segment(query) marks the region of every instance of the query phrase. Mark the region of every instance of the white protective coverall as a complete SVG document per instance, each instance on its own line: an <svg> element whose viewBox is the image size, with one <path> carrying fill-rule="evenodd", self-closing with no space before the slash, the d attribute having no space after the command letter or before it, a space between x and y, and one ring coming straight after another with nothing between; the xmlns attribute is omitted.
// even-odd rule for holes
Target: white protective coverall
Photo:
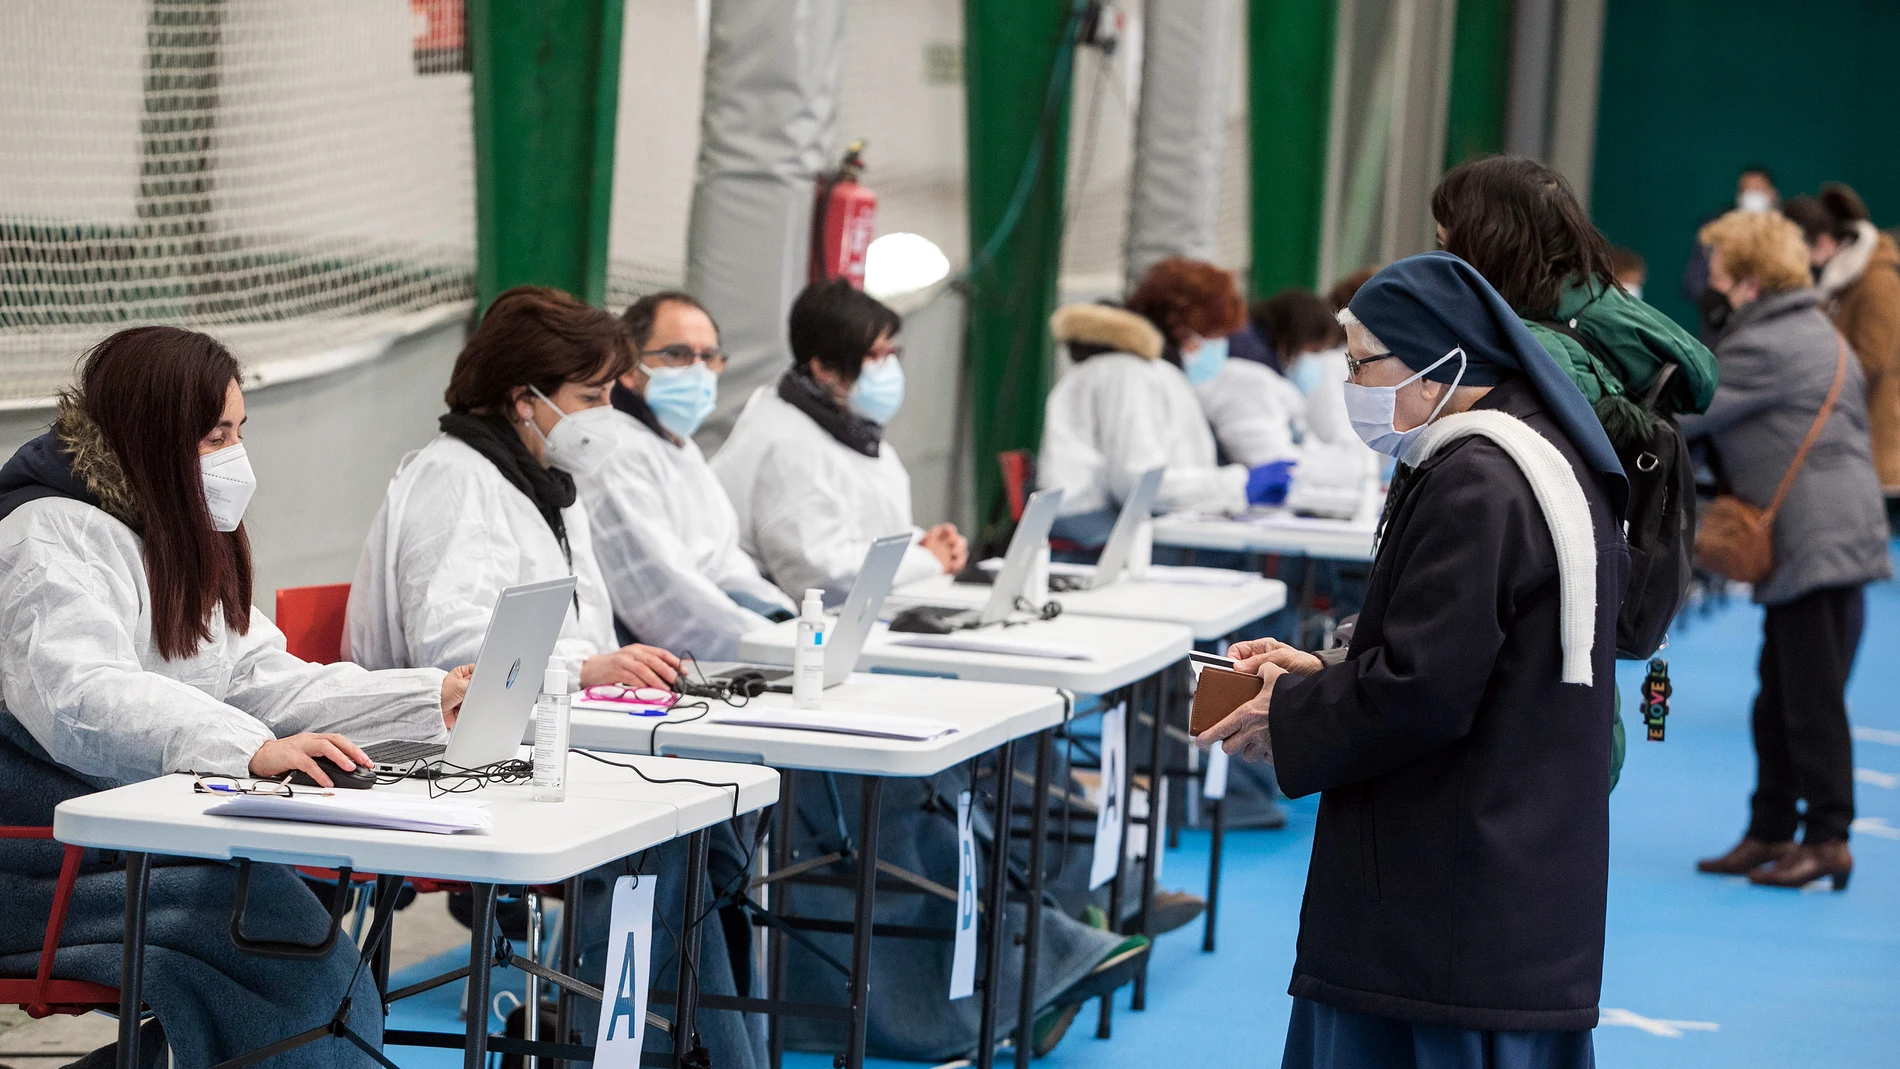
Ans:
<svg viewBox="0 0 1900 1069"><path fill-rule="evenodd" d="M444 433L403 460L372 523L351 589L345 638L345 655L366 667L455 666L475 661L500 593L506 587L576 575L578 610L570 609L554 649L554 658L564 663L571 686L578 686L584 659L616 648L608 596L595 558L585 506L579 501L563 511L572 564L532 500L507 480L493 463L460 440Z"/></svg>
<svg viewBox="0 0 1900 1069"><path fill-rule="evenodd" d="M1249 468L1277 461L1298 459L1300 451L1295 441L1295 428L1306 407L1306 399L1295 386L1266 365L1250 360L1229 358L1214 377L1194 389L1220 448L1230 460Z"/></svg>
<svg viewBox="0 0 1900 1069"><path fill-rule="evenodd" d="M358 740L445 741L440 699L443 673L434 667L375 673L350 663L317 666L286 653L283 633L253 607L246 635L229 630L221 612L211 615L209 640L187 659L164 660L156 650L141 540L128 525L91 505L69 498L45 498L25 503L0 522L0 692L9 711L59 764L99 780L131 782L179 771L247 777L256 749L274 738L309 731L342 733Z"/></svg>
<svg viewBox="0 0 1900 1069"><path fill-rule="evenodd" d="M778 396L774 385L755 390L711 465L736 511L740 546L757 561L763 573L788 595L798 600L807 588L823 589L827 605L841 603L875 539L909 532L913 543L900 565L894 584L899 586L943 573L941 561L917 542L922 532L913 524L909 476L891 442L883 440L876 458L864 455L837 440L810 417Z"/></svg>
<svg viewBox="0 0 1900 1069"><path fill-rule="evenodd" d="M723 487L697 445L688 438L675 445L627 413L615 411L617 448L597 472L577 480L590 518L596 557L616 616L642 642L705 660L736 660L740 636L769 625L767 618L735 601L730 592L754 602L796 612L796 605L760 574L757 564L739 546L737 517Z"/></svg>
<svg viewBox="0 0 1900 1069"><path fill-rule="evenodd" d="M1364 446L1350 425L1346 412L1343 387L1348 377L1347 355L1342 347L1299 356L1294 368L1307 361L1319 362L1324 372L1318 376L1318 386L1311 395L1306 397L1302 417L1296 424L1304 437L1303 444L1311 447L1315 442L1331 446Z"/></svg>
<svg viewBox="0 0 1900 1069"><path fill-rule="evenodd" d="M1161 359L1162 336L1146 319L1124 310L1100 305L1073 305L1058 309L1051 321L1056 342L1097 352L1066 370L1047 397L1039 464L1039 487L1062 489L1061 516L1116 509L1131 492L1143 471L1165 465L1155 512L1237 513L1245 510L1248 468L1241 464L1217 466L1215 440L1196 393L1180 369Z"/></svg>

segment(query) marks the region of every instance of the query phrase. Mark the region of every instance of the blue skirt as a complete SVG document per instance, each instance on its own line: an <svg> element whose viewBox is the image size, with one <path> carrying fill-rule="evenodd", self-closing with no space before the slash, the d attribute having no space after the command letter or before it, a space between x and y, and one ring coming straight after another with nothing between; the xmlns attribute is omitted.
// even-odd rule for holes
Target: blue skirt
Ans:
<svg viewBox="0 0 1900 1069"><path fill-rule="evenodd" d="M1560 1069L1595 1069L1591 1031L1482 1031L1419 1024L1347 1011L1306 999L1295 998L1283 1059L1283 1069Z"/></svg>

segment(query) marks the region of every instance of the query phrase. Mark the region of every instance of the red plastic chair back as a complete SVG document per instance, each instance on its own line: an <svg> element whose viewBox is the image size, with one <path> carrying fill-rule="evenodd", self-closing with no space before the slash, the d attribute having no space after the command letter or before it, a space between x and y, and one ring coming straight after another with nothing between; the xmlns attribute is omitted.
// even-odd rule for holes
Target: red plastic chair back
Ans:
<svg viewBox="0 0 1900 1069"><path fill-rule="evenodd" d="M42 1018L51 1014L81 1014L97 1009L117 1009L121 995L117 989L84 981L53 979L51 973L83 852L82 847L66 845L36 973L33 978L0 978L0 1004L17 1005L33 1018ZM27 839L52 840L52 828L0 827L0 839Z"/></svg>
<svg viewBox="0 0 1900 1069"><path fill-rule="evenodd" d="M1034 456L1029 450L1014 450L998 453L1004 489L1008 503L1011 521L1019 523L1025 510L1028 495L1034 488Z"/></svg>
<svg viewBox="0 0 1900 1069"><path fill-rule="evenodd" d="M315 663L328 664L341 660L341 646L350 587L349 583L278 589L276 596L276 624L286 637L288 652L301 659Z"/></svg>

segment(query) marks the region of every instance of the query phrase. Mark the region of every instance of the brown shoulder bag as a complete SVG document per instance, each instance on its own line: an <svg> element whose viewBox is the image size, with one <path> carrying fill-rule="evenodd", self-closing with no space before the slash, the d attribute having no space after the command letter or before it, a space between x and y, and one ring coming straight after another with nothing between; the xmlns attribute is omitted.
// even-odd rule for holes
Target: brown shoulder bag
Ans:
<svg viewBox="0 0 1900 1069"><path fill-rule="evenodd" d="M1774 560L1772 532L1774 520L1794 480L1838 400L1847 371L1848 351L1843 338L1839 343L1839 363L1829 392L1765 511L1729 494L1717 497L1700 513L1694 546L1698 563L1703 569L1736 581L1758 585L1773 572Z"/></svg>

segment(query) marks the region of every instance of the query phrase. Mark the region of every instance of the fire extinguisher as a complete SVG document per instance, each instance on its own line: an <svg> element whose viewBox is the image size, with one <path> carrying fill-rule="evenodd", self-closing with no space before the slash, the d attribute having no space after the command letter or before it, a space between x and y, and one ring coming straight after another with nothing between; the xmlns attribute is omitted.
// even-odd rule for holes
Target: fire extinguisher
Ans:
<svg viewBox="0 0 1900 1069"><path fill-rule="evenodd" d="M858 181L864 167L862 156L866 143L861 140L850 144L837 170L821 176L817 186L812 222L808 279L813 282L842 277L858 288L863 288L867 250L874 235L877 195Z"/></svg>

